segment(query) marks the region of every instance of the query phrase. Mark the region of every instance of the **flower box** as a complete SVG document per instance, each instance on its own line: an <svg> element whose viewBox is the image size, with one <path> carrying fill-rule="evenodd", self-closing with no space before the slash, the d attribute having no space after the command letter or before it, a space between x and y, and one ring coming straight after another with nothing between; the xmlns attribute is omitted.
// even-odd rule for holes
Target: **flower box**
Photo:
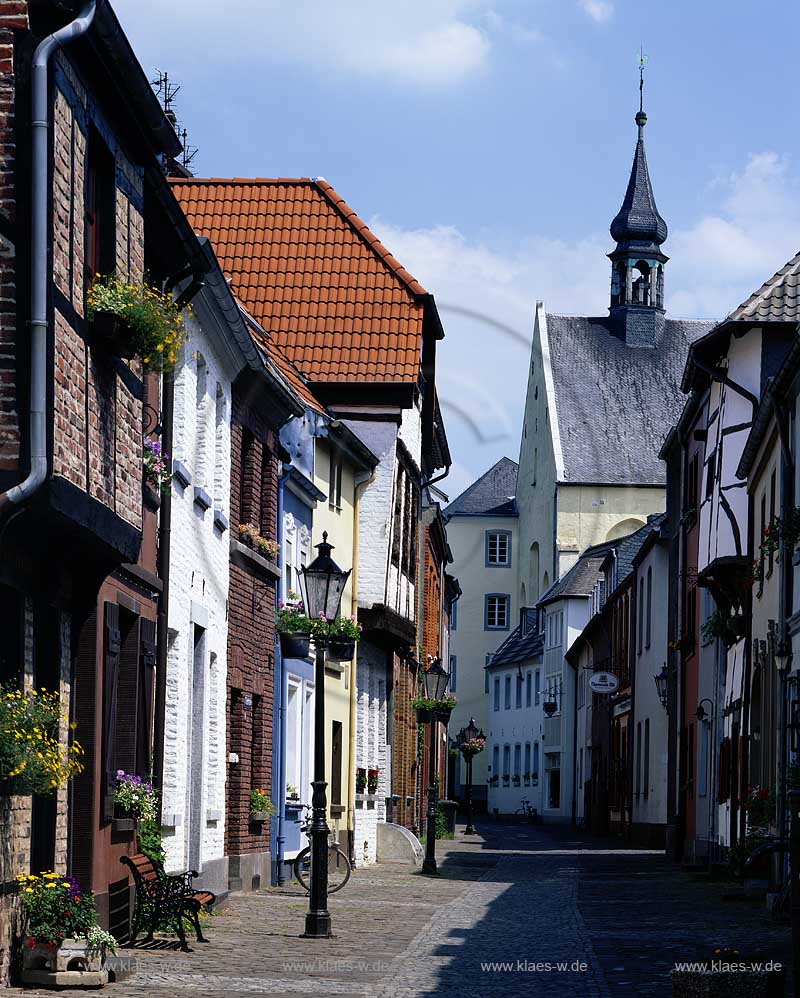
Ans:
<svg viewBox="0 0 800 998"><path fill-rule="evenodd" d="M330 659L337 661L352 661L355 654L355 639L341 638L330 638L327 647L327 654Z"/></svg>
<svg viewBox="0 0 800 998"><path fill-rule="evenodd" d="M96 311L92 319L92 323L97 339L98 344L103 346L109 353L124 359L132 359L136 354L136 349L131 336L130 324L117 313L105 311Z"/></svg>
<svg viewBox="0 0 800 998"><path fill-rule="evenodd" d="M66 938L59 944L37 942L29 937L24 941L22 953L22 983L49 988L72 987L101 987L108 983L108 972L104 969L105 957L102 953L89 954L87 939Z"/></svg>
<svg viewBox="0 0 800 998"><path fill-rule="evenodd" d="M270 814L266 811L260 811L258 812L250 812L249 819L250 823L255 824L264 824L269 820Z"/></svg>
<svg viewBox="0 0 800 998"><path fill-rule="evenodd" d="M287 658L306 658L309 653L310 638L308 634L282 632L279 634L281 653L282 657Z"/></svg>
<svg viewBox="0 0 800 998"><path fill-rule="evenodd" d="M161 493L148 481L143 482L143 501L146 508L154 512L160 508L161 504Z"/></svg>
<svg viewBox="0 0 800 998"><path fill-rule="evenodd" d="M717 970L709 967L708 969L688 971L672 970L672 998L781 998L784 994L785 977L786 973L785 968L778 970L755 969L743 970Z"/></svg>
<svg viewBox="0 0 800 998"><path fill-rule="evenodd" d="M133 832L136 828L136 822L134 818L129 816L123 816L119 817L115 816L112 820L112 832Z"/></svg>

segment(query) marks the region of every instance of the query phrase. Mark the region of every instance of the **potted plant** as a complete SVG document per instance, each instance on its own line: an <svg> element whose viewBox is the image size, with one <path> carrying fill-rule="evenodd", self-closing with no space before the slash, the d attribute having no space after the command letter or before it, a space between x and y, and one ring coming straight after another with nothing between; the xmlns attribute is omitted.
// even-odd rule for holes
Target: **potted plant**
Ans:
<svg viewBox="0 0 800 998"><path fill-rule="evenodd" d="M510 782L510 774L503 774L502 779L503 785L505 786L509 786Z"/></svg>
<svg viewBox="0 0 800 998"><path fill-rule="evenodd" d="M367 792L372 795L376 794L378 789L379 773L379 769L369 769L367 777Z"/></svg>
<svg viewBox="0 0 800 998"><path fill-rule="evenodd" d="M257 530L252 524L239 524L237 530L239 542L248 547L252 547L255 542L255 539L258 535Z"/></svg>
<svg viewBox="0 0 800 998"><path fill-rule="evenodd" d="M127 360L138 355L146 368L160 372L174 365L186 336L181 316L182 310L170 295L144 283L126 282L114 276L96 276L87 293L86 308L87 318L91 322L98 340L111 352Z"/></svg>
<svg viewBox="0 0 800 998"><path fill-rule="evenodd" d="M557 709L557 705L556 701L552 699L549 699L543 702L543 711L547 717L552 717L555 713Z"/></svg>
<svg viewBox="0 0 800 998"><path fill-rule="evenodd" d="M520 786L521 784L521 779L520 775L516 774L512 776L512 784L515 786Z"/></svg>
<svg viewBox="0 0 800 998"><path fill-rule="evenodd" d="M276 541L257 535L255 539L257 551L269 560L274 562L277 558L279 549L279 545Z"/></svg>
<svg viewBox="0 0 800 998"><path fill-rule="evenodd" d="M276 617L276 628L279 634L281 653L284 658L304 658L308 655L311 630L311 623L305 613L302 602L296 593L290 591L285 602L280 601Z"/></svg>
<svg viewBox="0 0 800 998"><path fill-rule="evenodd" d="M61 703L58 693L34 689L23 691L11 688L0 689L0 783L5 794L49 794L66 785L71 778L83 770L81 759L84 750L74 738L66 745L59 737L60 730L70 729L66 708Z"/></svg>
<svg viewBox="0 0 800 998"><path fill-rule="evenodd" d="M265 823L274 813L275 809L267 793L262 788L252 789L250 796L250 823Z"/></svg>
<svg viewBox="0 0 800 998"><path fill-rule="evenodd" d="M169 455L163 452L161 441L155 438L147 438L144 442L143 465L144 474L143 493L144 502L154 511L160 507L161 501L161 494L169 489L172 476L169 470Z"/></svg>
<svg viewBox="0 0 800 998"><path fill-rule="evenodd" d="M473 758L478 754L485 750L485 738L481 737L477 737L463 742L460 747L461 752L465 758Z"/></svg>
<svg viewBox="0 0 800 998"><path fill-rule="evenodd" d="M530 773L527 773L527 772L523 774L523 781L525 786L529 786L530 784Z"/></svg>
<svg viewBox="0 0 800 998"><path fill-rule="evenodd" d="M150 783L135 775L126 773L122 770L118 770L116 776L116 786L114 792L115 815L113 824L116 831L133 831L140 821L155 821L158 813L158 798Z"/></svg>
<svg viewBox="0 0 800 998"><path fill-rule="evenodd" d="M80 890L75 880L52 872L39 875L21 875L17 877L26 932L22 948L23 960L22 979L24 983L53 988L67 986L102 986L108 982L108 974L104 967L106 955L116 953L116 940L98 926L94 895Z"/></svg>
<svg viewBox="0 0 800 998"><path fill-rule="evenodd" d="M366 791L368 778L367 775L367 770L364 768L357 768L356 771L355 785L357 794L364 794Z"/></svg>
<svg viewBox="0 0 800 998"><path fill-rule="evenodd" d="M673 998L716 998L757 995L766 998L784 995L786 968L779 966L777 970L773 961L759 958L747 958L735 947L726 946L715 948L710 956L693 964L691 969L674 969L671 974Z"/></svg>
<svg viewBox="0 0 800 998"><path fill-rule="evenodd" d="M412 707L416 710L418 723L427 723L433 717L447 723L454 708L458 702L457 698L452 694L448 694L440 700L435 700L419 696L412 699Z"/></svg>
<svg viewBox="0 0 800 998"><path fill-rule="evenodd" d="M287 802L293 802L291 803L299 802L299 794L297 788L287 782L286 785L286 798Z"/></svg>
<svg viewBox="0 0 800 998"><path fill-rule="evenodd" d="M333 623L329 625L327 635L328 640L327 653L331 659L341 661L351 661L355 654L355 645L359 638L362 628L358 623L356 616L346 617L339 616Z"/></svg>
<svg viewBox="0 0 800 998"><path fill-rule="evenodd" d="M496 773L488 778L487 782L489 786L497 786L499 782L499 777Z"/></svg>

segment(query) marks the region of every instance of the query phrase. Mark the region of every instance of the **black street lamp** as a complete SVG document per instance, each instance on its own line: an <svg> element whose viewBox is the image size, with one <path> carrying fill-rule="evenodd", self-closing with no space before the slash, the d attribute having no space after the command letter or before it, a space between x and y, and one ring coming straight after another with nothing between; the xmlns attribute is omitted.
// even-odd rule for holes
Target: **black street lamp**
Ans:
<svg viewBox="0 0 800 998"><path fill-rule="evenodd" d="M477 739L485 739L484 733L476 726L474 718L470 718L469 724L461 729L457 737L457 745L465 760L467 771L467 787L466 796L467 822L464 835L476 834L472 823L472 765L475 752L466 747Z"/></svg>
<svg viewBox="0 0 800 998"><path fill-rule="evenodd" d="M668 709L668 681L669 677L667 668L665 663L659 673L654 676L654 679L660 701L665 710Z"/></svg>
<svg viewBox="0 0 800 998"><path fill-rule="evenodd" d="M429 780L427 816L426 851L422 869L423 873L438 874L435 853L437 797L436 780L436 743L435 736L438 721L442 719L446 720L450 711L442 713L431 709L430 715ZM445 696L450 676L443 667L439 658L434 658L423 673L425 699L432 701L441 701Z"/></svg>
<svg viewBox="0 0 800 998"><path fill-rule="evenodd" d="M329 832L326 815L327 809L325 770L325 714L324 693L326 637L315 637L314 779L312 785L311 861L309 907L306 917L304 938L326 938L331 936L331 919L327 909L328 877L327 861ZM351 572L339 568L330 556L333 546L328 543L326 531L321 543L315 546L319 555L308 565L300 568L299 581L305 612L310 619L332 623L338 615L342 594Z"/></svg>

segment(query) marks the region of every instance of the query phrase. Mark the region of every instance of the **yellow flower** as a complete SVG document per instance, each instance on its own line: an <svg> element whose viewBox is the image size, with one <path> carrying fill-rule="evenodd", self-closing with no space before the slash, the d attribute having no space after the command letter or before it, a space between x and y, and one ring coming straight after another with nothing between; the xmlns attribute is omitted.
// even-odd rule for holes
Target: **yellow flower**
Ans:
<svg viewBox="0 0 800 998"><path fill-rule="evenodd" d="M28 886L25 890L25 893L34 893L33 888L29 887Z"/></svg>

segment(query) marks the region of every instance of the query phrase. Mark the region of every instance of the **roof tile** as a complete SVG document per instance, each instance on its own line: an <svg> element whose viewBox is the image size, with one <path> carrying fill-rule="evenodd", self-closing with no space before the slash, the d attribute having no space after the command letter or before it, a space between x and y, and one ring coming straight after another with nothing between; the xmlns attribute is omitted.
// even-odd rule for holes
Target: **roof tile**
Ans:
<svg viewBox="0 0 800 998"><path fill-rule="evenodd" d="M242 303L308 380L315 382L369 381L386 382L416 382L419 370L425 289L399 262L327 182L307 179L222 179L176 178L172 180L173 191L196 231L212 240L217 257Z"/></svg>

